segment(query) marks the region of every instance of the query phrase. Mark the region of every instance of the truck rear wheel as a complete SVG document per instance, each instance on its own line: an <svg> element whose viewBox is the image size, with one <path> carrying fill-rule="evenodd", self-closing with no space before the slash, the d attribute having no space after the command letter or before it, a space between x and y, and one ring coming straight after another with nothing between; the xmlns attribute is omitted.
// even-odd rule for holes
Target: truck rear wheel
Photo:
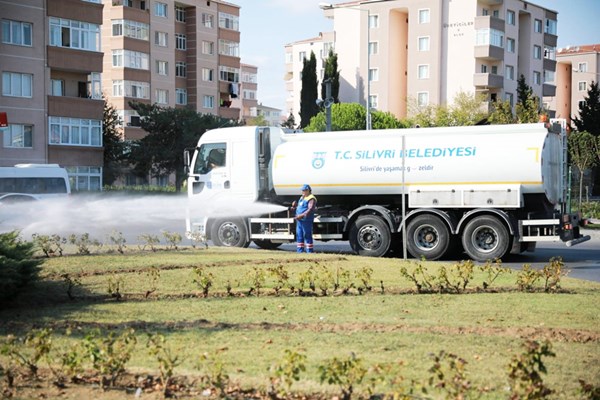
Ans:
<svg viewBox="0 0 600 400"><path fill-rule="evenodd" d="M466 226L462 236L462 241L465 252L474 260L481 262L501 258L510 250L509 233L505 225L493 216L486 215L477 217L470 221Z"/></svg>
<svg viewBox="0 0 600 400"><path fill-rule="evenodd" d="M389 251L391 240L391 232L386 222L379 217L371 215L359 216L351 227L349 233L349 241L351 246L355 253L362 256L379 257L383 256Z"/></svg>
<svg viewBox="0 0 600 400"><path fill-rule="evenodd" d="M243 223L239 220L217 220L212 224L211 231L211 239L215 246L234 247L248 247L249 243L247 236L246 229Z"/></svg>
<svg viewBox="0 0 600 400"><path fill-rule="evenodd" d="M450 233L448 227L441 218L433 215L419 215L410 221L407 228L407 249L413 257L417 258L424 257L429 260L436 260L442 257L448 250L450 243Z"/></svg>

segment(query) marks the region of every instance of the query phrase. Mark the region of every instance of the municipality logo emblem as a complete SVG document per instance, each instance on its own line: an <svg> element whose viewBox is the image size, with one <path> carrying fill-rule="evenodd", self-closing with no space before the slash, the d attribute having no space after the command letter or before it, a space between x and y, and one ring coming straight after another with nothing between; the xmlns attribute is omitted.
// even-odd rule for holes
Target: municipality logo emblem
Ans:
<svg viewBox="0 0 600 400"><path fill-rule="evenodd" d="M319 169L323 167L325 162L325 158L326 152L314 152L313 155L312 165L314 169Z"/></svg>

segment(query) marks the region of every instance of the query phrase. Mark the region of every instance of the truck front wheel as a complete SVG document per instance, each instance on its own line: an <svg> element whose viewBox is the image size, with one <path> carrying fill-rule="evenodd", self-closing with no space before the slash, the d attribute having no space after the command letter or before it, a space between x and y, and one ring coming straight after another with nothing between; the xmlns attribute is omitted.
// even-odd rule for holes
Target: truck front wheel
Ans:
<svg viewBox="0 0 600 400"><path fill-rule="evenodd" d="M465 252L474 260L481 262L502 258L508 251L510 247L509 233L505 225L500 222L497 218L485 215L477 217L470 221L466 226L462 236L462 241Z"/></svg>
<svg viewBox="0 0 600 400"><path fill-rule="evenodd" d="M349 241L351 246L355 253L362 256L380 257L385 255L389 251L391 240L391 231L387 224L379 217L371 215L359 216L351 227L349 234Z"/></svg>
<svg viewBox="0 0 600 400"><path fill-rule="evenodd" d="M417 258L424 257L429 260L436 260L442 257L448 250L450 243L450 233L448 227L440 218L433 215L419 215L410 221L407 228L407 249L413 257Z"/></svg>
<svg viewBox="0 0 600 400"><path fill-rule="evenodd" d="M243 223L239 220L217 220L212 224L211 233L211 239L215 246L234 247L248 247L249 243L247 236L246 229Z"/></svg>

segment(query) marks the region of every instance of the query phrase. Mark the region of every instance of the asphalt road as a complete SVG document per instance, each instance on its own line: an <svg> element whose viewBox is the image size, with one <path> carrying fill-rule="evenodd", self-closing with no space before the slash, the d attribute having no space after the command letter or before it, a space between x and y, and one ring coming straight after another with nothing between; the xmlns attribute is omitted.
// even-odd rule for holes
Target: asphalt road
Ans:
<svg viewBox="0 0 600 400"><path fill-rule="evenodd" d="M528 252L517 255L512 255L503 260L503 265L515 269L521 269L524 264L529 264L538 269L543 268L549 261L553 257L561 257L566 267L569 271L568 276L572 278L581 279L591 281L600 282L600 231L585 230L583 234L590 234L592 240L568 248L563 242L543 243L538 243L536 250L533 252ZM315 252L346 254L353 254L348 242L332 241L330 242L315 242ZM295 244L285 244L279 248L284 251L295 251Z"/></svg>

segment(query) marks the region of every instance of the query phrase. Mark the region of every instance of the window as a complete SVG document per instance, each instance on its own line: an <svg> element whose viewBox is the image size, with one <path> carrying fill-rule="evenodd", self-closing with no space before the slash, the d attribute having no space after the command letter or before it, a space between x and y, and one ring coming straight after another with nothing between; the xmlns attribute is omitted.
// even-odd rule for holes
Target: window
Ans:
<svg viewBox="0 0 600 400"><path fill-rule="evenodd" d="M587 72L587 62L580 62L579 64L578 62L577 72Z"/></svg>
<svg viewBox="0 0 600 400"><path fill-rule="evenodd" d="M509 80L514 80L514 66L508 65L505 68L505 78Z"/></svg>
<svg viewBox="0 0 600 400"><path fill-rule="evenodd" d="M379 54L378 53L378 42L369 42L369 55Z"/></svg>
<svg viewBox="0 0 600 400"><path fill-rule="evenodd" d="M511 10L507 10L506 15L506 23L510 25L515 25L516 23L515 16L515 12Z"/></svg>
<svg viewBox="0 0 600 400"><path fill-rule="evenodd" d="M306 52L304 51L300 51L299 53L299 57L298 61L303 62L306 58Z"/></svg>
<svg viewBox="0 0 600 400"><path fill-rule="evenodd" d="M489 14L489 10L485 8L483 8L482 11L482 16L488 16Z"/></svg>
<svg viewBox="0 0 600 400"><path fill-rule="evenodd" d="M187 42L186 35L182 34L175 34L176 42L176 49L181 50L186 50L187 46Z"/></svg>
<svg viewBox="0 0 600 400"><path fill-rule="evenodd" d="M102 167L97 167L79 166L77 167L66 167L67 173L68 173L71 185L71 189L77 191L100 191L102 186L101 182L102 172Z"/></svg>
<svg viewBox="0 0 600 400"><path fill-rule="evenodd" d="M544 70L544 83L554 83L555 81L555 73L554 71Z"/></svg>
<svg viewBox="0 0 600 400"><path fill-rule="evenodd" d="M427 106L429 103L429 93L427 92L418 92L417 95L417 100L418 106Z"/></svg>
<svg viewBox="0 0 600 400"><path fill-rule="evenodd" d="M186 105L187 103L187 90L185 89L180 88L176 88L176 104L181 105Z"/></svg>
<svg viewBox="0 0 600 400"><path fill-rule="evenodd" d="M179 6L175 6L175 17L176 21L180 22L184 22L186 21L185 14L185 10L183 7Z"/></svg>
<svg viewBox="0 0 600 400"><path fill-rule="evenodd" d="M418 40L418 51L429 51L429 37L419 37Z"/></svg>
<svg viewBox="0 0 600 400"><path fill-rule="evenodd" d="M15 124L9 124L7 128L0 129L0 131L3 131L3 147L8 148L32 148L33 129L33 125Z"/></svg>
<svg viewBox="0 0 600 400"><path fill-rule="evenodd" d="M204 54L213 55L214 53L214 42L206 41L202 41L202 53Z"/></svg>
<svg viewBox="0 0 600 400"><path fill-rule="evenodd" d="M492 11L492 16L496 18L500 18L500 11L497 9Z"/></svg>
<svg viewBox="0 0 600 400"><path fill-rule="evenodd" d="M557 35L557 22L556 20L546 19L545 29L545 33L551 34L553 35Z"/></svg>
<svg viewBox="0 0 600 400"><path fill-rule="evenodd" d="M176 72L175 70L176 77L186 77L187 75L187 64L184 62L176 62Z"/></svg>
<svg viewBox="0 0 600 400"><path fill-rule="evenodd" d="M504 33L498 30L485 28L486 29L478 29L476 32L476 45L493 45L499 47L503 47Z"/></svg>
<svg viewBox="0 0 600 400"><path fill-rule="evenodd" d="M290 52L286 52L285 55L285 63L288 64L293 63L293 54Z"/></svg>
<svg viewBox="0 0 600 400"><path fill-rule="evenodd" d="M64 90L64 81L62 80L55 79L51 79L51 95L54 96L63 96L65 95Z"/></svg>
<svg viewBox="0 0 600 400"><path fill-rule="evenodd" d="M257 74L255 73L246 72L242 74L242 82L253 83L257 83Z"/></svg>
<svg viewBox="0 0 600 400"><path fill-rule="evenodd" d="M515 39L511 38L507 38L506 42L507 46L506 45L507 51L507 52L514 53L515 53Z"/></svg>
<svg viewBox="0 0 600 400"><path fill-rule="evenodd" d="M49 18L50 32L50 46L67 47L83 50L94 51L101 51L100 40L100 26L95 24L59 18Z"/></svg>
<svg viewBox="0 0 600 400"><path fill-rule="evenodd" d="M204 27L209 28L213 28L214 26L214 15L205 13L203 13L202 16L202 23Z"/></svg>
<svg viewBox="0 0 600 400"><path fill-rule="evenodd" d="M156 89L155 92L156 103L161 104L168 104L168 90L164 89Z"/></svg>
<svg viewBox="0 0 600 400"><path fill-rule="evenodd" d="M232 56L235 57L239 57L239 44L238 42L228 41L230 40L219 39L219 54L224 55Z"/></svg>
<svg viewBox="0 0 600 400"><path fill-rule="evenodd" d="M428 79L429 77L429 65L419 65L418 68L418 79Z"/></svg>
<svg viewBox="0 0 600 400"><path fill-rule="evenodd" d="M431 22L430 21L430 10L428 9L419 9L418 12L419 24L423 24Z"/></svg>
<svg viewBox="0 0 600 400"><path fill-rule="evenodd" d="M32 97L32 90L33 74L27 74L11 72L2 72L2 96L19 97Z"/></svg>
<svg viewBox="0 0 600 400"><path fill-rule="evenodd" d="M379 70L376 68L372 68L374 69L369 69L369 81L379 81Z"/></svg>
<svg viewBox="0 0 600 400"><path fill-rule="evenodd" d="M533 74L533 83L537 85L541 85L541 73L538 71L534 71Z"/></svg>
<svg viewBox="0 0 600 400"><path fill-rule="evenodd" d="M156 60L156 73L160 75L167 76L168 74L168 62L166 61Z"/></svg>
<svg viewBox="0 0 600 400"><path fill-rule="evenodd" d="M488 71L488 66L484 64L482 64L480 70L481 73L487 73Z"/></svg>
<svg viewBox="0 0 600 400"><path fill-rule="evenodd" d="M243 99L252 100L256 100L257 98L256 94L258 93L254 90L243 90Z"/></svg>
<svg viewBox="0 0 600 400"><path fill-rule="evenodd" d="M491 67L491 73L497 75L498 73L498 67L499 66L495 65Z"/></svg>
<svg viewBox="0 0 600 400"><path fill-rule="evenodd" d="M53 116L49 117L50 135L49 144L70 145L102 147L102 120L97 120L61 117Z"/></svg>
<svg viewBox="0 0 600 400"><path fill-rule="evenodd" d="M206 108L210 109L214 108L214 96L206 95L204 95L203 100L203 107Z"/></svg>
<svg viewBox="0 0 600 400"><path fill-rule="evenodd" d="M123 65L123 51L124 50L121 49L117 50L112 50L112 63L113 67L122 67Z"/></svg>
<svg viewBox="0 0 600 400"><path fill-rule="evenodd" d="M202 68L202 80L204 81L208 81L212 82L214 79L214 70L212 69L206 68Z"/></svg>
<svg viewBox="0 0 600 400"><path fill-rule="evenodd" d="M506 93L505 96L505 101L506 99L509 103L512 108L514 104L514 95L511 93Z"/></svg>
<svg viewBox="0 0 600 400"><path fill-rule="evenodd" d="M144 99L149 99L149 83L145 82L132 81L126 80L113 80L113 96L118 97L130 97Z"/></svg>
<svg viewBox="0 0 600 400"><path fill-rule="evenodd" d="M232 82L239 82L239 76L240 72L238 68L229 67L225 66L220 66L219 69L219 75L220 73L219 79L223 81Z"/></svg>
<svg viewBox="0 0 600 400"><path fill-rule="evenodd" d="M31 23L2 19L2 42L8 44L24 46L32 46L32 25Z"/></svg>
<svg viewBox="0 0 600 400"><path fill-rule="evenodd" d="M149 28L148 24L143 23L134 21L124 20L112 20L112 36L124 36L141 40L149 41Z"/></svg>
<svg viewBox="0 0 600 400"><path fill-rule="evenodd" d="M581 91L586 91L587 89L587 82L585 81L579 81L578 84L578 90Z"/></svg>
<svg viewBox="0 0 600 400"><path fill-rule="evenodd" d="M154 12L155 16L164 17L166 18L167 16L167 4L159 2L155 2Z"/></svg>
<svg viewBox="0 0 600 400"><path fill-rule="evenodd" d="M93 72L88 75L87 80L87 88L88 92L93 99L102 99L102 80L101 73L95 73Z"/></svg>
<svg viewBox="0 0 600 400"><path fill-rule="evenodd" d="M239 29L239 17L231 14L219 12L219 27L222 28L238 31Z"/></svg>
<svg viewBox="0 0 600 400"><path fill-rule="evenodd" d="M137 52L138 51L124 50L124 66L130 68L149 70L149 56L147 53Z"/></svg>
<svg viewBox="0 0 600 400"><path fill-rule="evenodd" d="M372 109L377 109L378 107L378 96L376 95L370 95L369 98L369 108Z"/></svg>
<svg viewBox="0 0 600 400"><path fill-rule="evenodd" d="M369 15L369 28L378 28L379 26L379 16L377 15Z"/></svg>
<svg viewBox="0 0 600 400"><path fill-rule="evenodd" d="M538 19L534 19L534 32L537 33L541 33L542 31L542 21Z"/></svg>
<svg viewBox="0 0 600 400"><path fill-rule="evenodd" d="M167 47L168 45L168 34L165 32L156 31L155 34L155 45L163 47Z"/></svg>
<svg viewBox="0 0 600 400"><path fill-rule="evenodd" d="M544 57L545 59L554 60L556 59L556 49L554 46L546 45L544 47Z"/></svg>
<svg viewBox="0 0 600 400"><path fill-rule="evenodd" d="M541 46L535 45L534 44L533 51L533 58L536 59L541 59L542 57L542 53Z"/></svg>

